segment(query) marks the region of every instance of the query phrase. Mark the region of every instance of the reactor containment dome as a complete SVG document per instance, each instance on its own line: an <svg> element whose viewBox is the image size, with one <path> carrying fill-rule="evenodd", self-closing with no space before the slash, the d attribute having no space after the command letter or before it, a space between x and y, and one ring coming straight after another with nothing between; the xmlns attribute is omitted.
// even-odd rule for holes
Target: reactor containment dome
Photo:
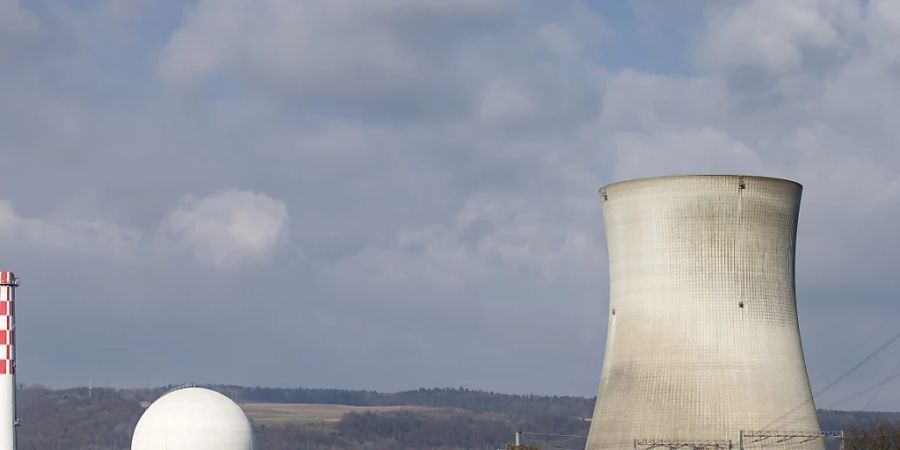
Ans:
<svg viewBox="0 0 900 450"><path fill-rule="evenodd" d="M239 406L227 397L213 390L191 387L169 392L150 405L137 423L133 436L131 450L254 450L254 439L252 427L248 419Z"/></svg>
<svg viewBox="0 0 900 450"><path fill-rule="evenodd" d="M610 296L607 337L600 384L586 450L616 450L664 447L694 442L686 448L752 448L822 450L821 438L742 440L746 432L781 430L813 436L820 432L804 360L797 317L794 278L796 232L802 186L792 181L763 177L714 175L649 178L615 183L600 189L609 258Z"/></svg>

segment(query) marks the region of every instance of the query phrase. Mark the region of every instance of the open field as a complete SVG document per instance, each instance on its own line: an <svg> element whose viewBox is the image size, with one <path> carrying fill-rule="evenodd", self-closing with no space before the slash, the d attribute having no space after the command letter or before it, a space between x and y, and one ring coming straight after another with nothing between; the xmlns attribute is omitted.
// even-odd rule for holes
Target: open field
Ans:
<svg viewBox="0 0 900 450"><path fill-rule="evenodd" d="M348 413L399 411L403 410L412 411L421 411L437 409L420 406L395 406L369 407L323 404L297 403L241 403L241 407L247 415L254 423L261 424L317 423L327 423L340 421L341 417Z"/></svg>

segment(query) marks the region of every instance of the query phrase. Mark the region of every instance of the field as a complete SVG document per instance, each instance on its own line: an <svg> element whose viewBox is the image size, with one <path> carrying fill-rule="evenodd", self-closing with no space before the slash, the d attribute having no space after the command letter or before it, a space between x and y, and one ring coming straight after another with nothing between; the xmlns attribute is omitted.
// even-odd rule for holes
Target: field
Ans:
<svg viewBox="0 0 900 450"><path fill-rule="evenodd" d="M331 423L338 422L347 413L404 411L423 411L436 409L427 407L415 406L399 406L369 407L323 404L299 403L244 403L240 405L249 418L256 424L322 423Z"/></svg>

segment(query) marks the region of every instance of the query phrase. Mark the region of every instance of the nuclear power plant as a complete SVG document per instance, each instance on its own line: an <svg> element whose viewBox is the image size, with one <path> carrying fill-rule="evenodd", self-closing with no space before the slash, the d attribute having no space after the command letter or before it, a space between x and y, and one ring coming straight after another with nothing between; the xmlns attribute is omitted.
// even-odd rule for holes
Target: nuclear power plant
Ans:
<svg viewBox="0 0 900 450"><path fill-rule="evenodd" d="M690 449L694 450L729 449L824 450L824 438L836 436L820 431L800 338L795 289L795 248L802 186L792 181L765 177L726 175L698 175L638 179L611 184L600 189L609 261L609 304L607 337L598 393L584 450ZM252 424L239 405L222 394L202 387L173 389L148 406L134 428L130 450L256 450ZM0 271L0 450L16 450L15 290L20 282L12 272ZM529 435L557 436L584 440L583 435L533 432ZM518 431L513 449L537 448L520 444L524 433ZM28 446L27 435L22 433L22 447Z"/></svg>
<svg viewBox="0 0 900 450"><path fill-rule="evenodd" d="M16 450L16 432L15 428L17 424L16 404L15 359L15 309L14 305L15 291L18 281L13 272L0 271L0 450Z"/></svg>
<svg viewBox="0 0 900 450"><path fill-rule="evenodd" d="M638 448L640 442L713 441L736 448L746 430L783 430L814 435L820 432L809 384L798 325L794 280L796 231L802 186L792 181L752 176L680 176L630 180L600 188L609 258L610 296L607 339L598 394L586 450L620 450ZM820 438L768 440L757 445L772 449L823 449ZM744 442L744 448L754 448L751 442Z"/></svg>

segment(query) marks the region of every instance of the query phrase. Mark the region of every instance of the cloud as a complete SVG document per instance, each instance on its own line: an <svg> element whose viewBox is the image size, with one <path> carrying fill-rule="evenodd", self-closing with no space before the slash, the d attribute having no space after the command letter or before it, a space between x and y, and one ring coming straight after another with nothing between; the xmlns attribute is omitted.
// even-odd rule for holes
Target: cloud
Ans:
<svg viewBox="0 0 900 450"><path fill-rule="evenodd" d="M389 239L366 247L359 252L341 261L333 271L349 278L367 277L389 282L420 282L424 280L442 283L460 284L490 276L498 271L500 267L541 276L549 282L564 279L592 280L598 277L597 268L602 266L602 247L599 231L579 221L572 222L546 217L540 208L510 196L493 194L477 196L468 200L456 214L453 226L434 224L418 229L401 229ZM571 216L571 208L579 205L572 204L561 207Z"/></svg>
<svg viewBox="0 0 900 450"><path fill-rule="evenodd" d="M859 3L836 0L807 0L787 2L770 2L762 0L716 5L709 8L708 30L700 50L702 61L715 71L722 72L727 79L736 86L750 88L766 87L784 77L803 71L820 72L833 63L847 57L853 49L855 35L858 31L861 14Z"/></svg>
<svg viewBox="0 0 900 450"><path fill-rule="evenodd" d="M167 236L191 252L198 261L223 269L232 269L247 263L266 259L272 256L277 244L286 238L289 216L284 203L260 193L232 189L218 192L207 197L199 199L187 198L162 221L162 230Z"/></svg>
<svg viewBox="0 0 900 450"><path fill-rule="evenodd" d="M339 94L339 88L372 92L382 89L398 89L404 81L420 80L432 67L416 64L418 60L431 63L427 43L458 45L463 42L462 37L474 31L469 25L489 24L505 21L515 2L503 0L476 2L425 1L421 2L392 1L375 4L363 1L316 1L297 3L270 0L259 2L230 0L226 1L200 1L189 13L181 27L175 32L160 61L160 69L162 77L177 82L189 82L219 69L232 69L245 62L259 81L273 83L283 88L293 87L311 93L322 90L331 95Z"/></svg>
<svg viewBox="0 0 900 450"><path fill-rule="evenodd" d="M470 236L478 255L489 263L523 268L530 272L536 272L548 280L569 279L593 279L597 277L597 268L602 265L602 247L599 230L594 229L580 217L579 204L560 204L554 208L538 203L529 203L513 196L493 194L477 196L469 200L457 215L456 220L460 234Z"/></svg>
<svg viewBox="0 0 900 450"><path fill-rule="evenodd" d="M743 173L756 174L765 173L765 167L759 155L753 150L722 131L708 128L661 132L652 134L623 133L613 137L613 144L618 154L616 179L624 179L639 178L664 174L720 173Z"/></svg>
<svg viewBox="0 0 900 450"><path fill-rule="evenodd" d="M584 230L573 227L570 223L515 224L500 227L478 241L477 247L480 255L495 258L505 264L517 265L537 269L540 274L550 279L577 277L584 277L591 279L598 277L597 269L602 266L596 263L603 251L596 230Z"/></svg>
<svg viewBox="0 0 900 450"><path fill-rule="evenodd" d="M894 71L900 70L900 51L895 44L900 37L900 5L890 0L873 0L868 5L866 34L875 58L884 64L890 65Z"/></svg>
<svg viewBox="0 0 900 450"><path fill-rule="evenodd" d="M843 323L861 309L860 327L900 295L891 271L900 243L893 225L900 220L900 82L897 51L898 9L891 0L781 2L688 0L672 6L633 0L634 16L615 2L548 2L537 0L322 0L99 1L78 5L0 0L0 55L12 57L0 84L0 156L8 169L0 179L0 192L17 192L13 204L0 208L4 254L27 279L33 314L22 353L44 362L22 366L36 383L81 384L101 370L107 383L127 385L200 380L291 385L301 376L309 385L391 389L458 383L507 391L591 394L596 387L605 322L606 277L601 210L596 187L625 178L695 172L751 173L792 178L805 185L798 240L798 301L810 367L817 372L841 344L821 323ZM102 349L104 364L62 366L57 354L78 355L84 348ZM238 320L259 331L250 342L214 325ZM550 364L503 360L503 356L536 350L553 358ZM234 268L254 277L254 308L244 308L246 291ZM54 319L86 310L103 312L98 324ZM255 359L249 368L222 370L237 349ZM508 334L509 323L549 333ZM384 360L408 365L401 375L385 369ZM368 337L362 348L345 330L359 330ZM159 307L161 300L180 309L176 319ZM163 343L157 338L160 322L169 330ZM152 290L133 288L161 278ZM93 289L71 290L71 283L90 284Z"/></svg>
<svg viewBox="0 0 900 450"><path fill-rule="evenodd" d="M481 262L475 259L468 245L452 232L440 227L433 227L416 230L403 230L385 241L368 245L357 252L339 261L328 271L334 279L349 282L364 282L377 285L395 285L446 284L457 285L484 273L485 268Z"/></svg>
<svg viewBox="0 0 900 450"><path fill-rule="evenodd" d="M19 0L0 0L0 36L4 36L11 39L32 38L39 35L42 31L42 26L39 19L31 12L23 6Z"/></svg>
<svg viewBox="0 0 900 450"><path fill-rule="evenodd" d="M579 96L579 87L590 85L591 74L567 69L584 64L584 36L602 36L606 28L598 16L584 7L566 6L548 11L545 18L523 17L521 12L527 3L517 0L455 1L435 0L413 2L402 0L375 3L357 0L290 2L271 0L254 2L243 0L213 1L203 0L190 10L182 24L172 35L159 59L158 74L169 86L180 92L201 90L214 79L234 80L232 89L289 101L290 108L384 120L414 121L465 116L479 109L490 118L537 114L534 101L553 109L583 108L594 103ZM556 64L538 68L532 64L536 57Z"/></svg>
<svg viewBox="0 0 900 450"><path fill-rule="evenodd" d="M135 229L105 221L67 218L48 219L22 216L15 211L11 202L5 200L0 202L0 236L9 242L20 240L46 249L92 253L106 253L119 257L131 254L141 241L141 233Z"/></svg>
<svg viewBox="0 0 900 450"><path fill-rule="evenodd" d="M201 1L191 11L181 28L175 32L160 61L159 72L164 79L182 86L191 86L218 72L232 73L249 85L276 94L287 94L298 100L354 110L367 106L423 109L452 107L457 102L445 94L458 86L454 75L461 67L439 63L449 50L428 48L427 43L433 41L441 45L461 45L466 32L477 32L466 25L504 19L511 1L490 1L483 4L431 1L415 4L399 1L378 4L362 1L319 1L296 3L272 0L260 2L230 1ZM406 103L414 100L408 92L415 92L427 102ZM435 104L439 99L450 103L446 107ZM437 90L429 89L442 84L447 88Z"/></svg>

